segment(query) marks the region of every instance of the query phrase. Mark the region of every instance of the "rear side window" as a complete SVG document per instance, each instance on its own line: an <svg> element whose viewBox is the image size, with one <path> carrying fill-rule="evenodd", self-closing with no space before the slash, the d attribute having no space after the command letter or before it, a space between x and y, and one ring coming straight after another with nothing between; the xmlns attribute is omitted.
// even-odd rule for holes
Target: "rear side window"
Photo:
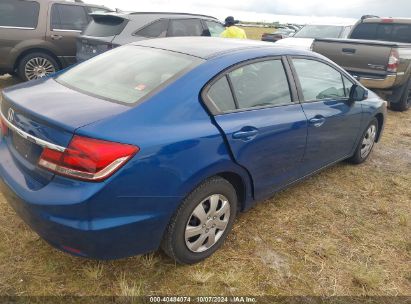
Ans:
<svg viewBox="0 0 411 304"><path fill-rule="evenodd" d="M268 60L247 65L240 68L229 73L230 80L231 80L234 93L240 109L245 109L257 107L274 106L286 105L292 103L289 86L282 62L279 60Z"/></svg>
<svg viewBox="0 0 411 304"><path fill-rule="evenodd" d="M93 19L84 31L82 35L97 37L107 37L119 35L123 30L127 24L127 20L114 16L107 15L105 16L93 16Z"/></svg>
<svg viewBox="0 0 411 304"><path fill-rule="evenodd" d="M361 23L356 26L351 35L350 38L355 39L359 39L372 40L376 39L377 28L378 24L374 23Z"/></svg>
<svg viewBox="0 0 411 304"><path fill-rule="evenodd" d="M52 9L52 18L51 22L53 30L71 30L82 31L86 27L88 23L88 19L86 11L82 6L69 5L63 4L53 4Z"/></svg>
<svg viewBox="0 0 411 304"><path fill-rule="evenodd" d="M235 103L231 92L228 81L226 76L221 78L211 86L208 92L207 96L221 112L231 111L236 109Z"/></svg>
<svg viewBox="0 0 411 304"><path fill-rule="evenodd" d="M304 101L312 101L328 99L338 99L348 97L349 92L346 90L342 74L333 68L326 64L318 61L305 59L293 59L293 63L299 79L304 99Z"/></svg>
<svg viewBox="0 0 411 304"><path fill-rule="evenodd" d="M203 61L199 58L163 50L128 45L120 47L84 62L66 71L56 78L56 81L73 89L88 94L111 101L126 104L134 104L163 85L167 84Z"/></svg>
<svg viewBox="0 0 411 304"><path fill-rule="evenodd" d="M211 36L214 37L220 37L220 35L225 29L225 27L221 24L217 22L212 21L208 21L206 20L205 22L209 30Z"/></svg>
<svg viewBox="0 0 411 304"><path fill-rule="evenodd" d="M0 0L0 26L5 27L14 27L34 29L37 27L40 6L38 2L32 1Z"/></svg>
<svg viewBox="0 0 411 304"><path fill-rule="evenodd" d="M170 24L168 34L168 36L174 37L187 36L200 36L205 35L205 32L202 25L200 20L198 19L182 19L180 20L170 20Z"/></svg>
<svg viewBox="0 0 411 304"><path fill-rule="evenodd" d="M135 35L145 37L152 38L161 37L165 37L167 33L167 30L169 21L166 19L163 19L156 21L148 25L142 29L135 33Z"/></svg>

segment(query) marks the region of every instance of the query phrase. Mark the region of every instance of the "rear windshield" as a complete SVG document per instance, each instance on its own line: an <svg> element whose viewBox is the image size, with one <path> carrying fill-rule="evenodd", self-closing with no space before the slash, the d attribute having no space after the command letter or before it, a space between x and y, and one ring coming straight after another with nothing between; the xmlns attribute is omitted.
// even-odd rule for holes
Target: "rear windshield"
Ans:
<svg viewBox="0 0 411 304"><path fill-rule="evenodd" d="M199 58L163 50L127 45L110 51L103 54L76 66L68 70L56 78L56 81L68 87L78 91L111 101L127 104L132 104L136 103L162 85L172 81L203 61Z"/></svg>
<svg viewBox="0 0 411 304"><path fill-rule="evenodd" d="M343 26L339 26L317 25L308 25L303 27L300 31L295 34L294 37L299 38L339 38L342 32L344 27Z"/></svg>
<svg viewBox="0 0 411 304"><path fill-rule="evenodd" d="M107 37L119 35L125 27L127 23L127 19L120 18L113 16L93 16L93 19L85 30L84 29L83 35L97 37Z"/></svg>
<svg viewBox="0 0 411 304"><path fill-rule="evenodd" d="M0 26L7 27L15 27L35 29L37 26L39 14L39 10L40 6L38 2L32 1L0 0Z"/></svg>
<svg viewBox="0 0 411 304"><path fill-rule="evenodd" d="M356 39L373 40L385 41L407 43L411 43L411 24L405 24L383 23L380 24L376 23L360 23L354 30L350 38Z"/></svg>

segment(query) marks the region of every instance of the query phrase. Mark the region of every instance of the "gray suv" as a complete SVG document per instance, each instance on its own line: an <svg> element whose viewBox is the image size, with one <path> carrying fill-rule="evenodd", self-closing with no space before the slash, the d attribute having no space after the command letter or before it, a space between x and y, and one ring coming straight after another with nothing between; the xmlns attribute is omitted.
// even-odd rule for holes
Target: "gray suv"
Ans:
<svg viewBox="0 0 411 304"><path fill-rule="evenodd" d="M18 76L25 81L43 77L75 62L76 48L76 39L91 20L90 13L107 12L111 10L101 6L85 4L80 1L46 0L0 0L0 74L10 73Z"/></svg>
<svg viewBox="0 0 411 304"><path fill-rule="evenodd" d="M215 18L210 16L181 13L160 13L146 12L130 13L124 12L122 13L108 13L104 14L96 13L90 15L93 19L78 40L77 51L77 61L83 61L95 56L115 47L137 41L151 38L168 37L193 36L219 36L225 29L224 25Z"/></svg>

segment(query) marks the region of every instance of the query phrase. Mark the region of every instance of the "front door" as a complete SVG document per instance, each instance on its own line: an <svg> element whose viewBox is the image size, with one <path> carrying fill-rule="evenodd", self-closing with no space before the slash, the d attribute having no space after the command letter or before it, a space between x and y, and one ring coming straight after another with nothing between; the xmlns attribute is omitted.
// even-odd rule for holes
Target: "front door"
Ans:
<svg viewBox="0 0 411 304"><path fill-rule="evenodd" d="M324 62L313 59L299 58L293 58L292 61L297 78L300 84L301 98L303 99L302 106L308 121L308 134L307 149L304 158L303 174L308 174L329 164L347 157L353 152L354 146L359 135L362 115L362 108L361 103L349 102L349 93L353 83L345 75L328 64Z"/></svg>

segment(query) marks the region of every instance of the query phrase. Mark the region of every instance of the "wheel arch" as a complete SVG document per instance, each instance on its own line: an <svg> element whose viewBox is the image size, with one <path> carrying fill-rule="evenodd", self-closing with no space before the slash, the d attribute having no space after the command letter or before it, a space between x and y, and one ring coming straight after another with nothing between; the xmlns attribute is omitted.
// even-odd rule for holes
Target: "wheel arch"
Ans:
<svg viewBox="0 0 411 304"><path fill-rule="evenodd" d="M15 61L13 70L15 71L18 67L20 63L23 58L31 53L37 53L35 52L44 53L52 57L56 61L59 66L59 70L60 69L62 68L62 64L57 56L51 51L45 48L37 47L33 47L35 48L30 48L25 50L18 55Z"/></svg>
<svg viewBox="0 0 411 304"><path fill-rule="evenodd" d="M379 142L381 137L382 131L384 127L384 115L381 113L379 113L375 115L375 117L377 120L378 124L378 128L376 142Z"/></svg>
<svg viewBox="0 0 411 304"><path fill-rule="evenodd" d="M206 180L217 176L225 179L231 184L232 184L238 196L239 204L239 210L244 211L248 209L252 204L254 200L253 189L253 183L251 178L248 172L244 169L231 162L224 162L224 166L222 163L213 165L202 172L202 174L197 174L191 177L183 186L180 193L182 193L184 198L187 196Z"/></svg>

